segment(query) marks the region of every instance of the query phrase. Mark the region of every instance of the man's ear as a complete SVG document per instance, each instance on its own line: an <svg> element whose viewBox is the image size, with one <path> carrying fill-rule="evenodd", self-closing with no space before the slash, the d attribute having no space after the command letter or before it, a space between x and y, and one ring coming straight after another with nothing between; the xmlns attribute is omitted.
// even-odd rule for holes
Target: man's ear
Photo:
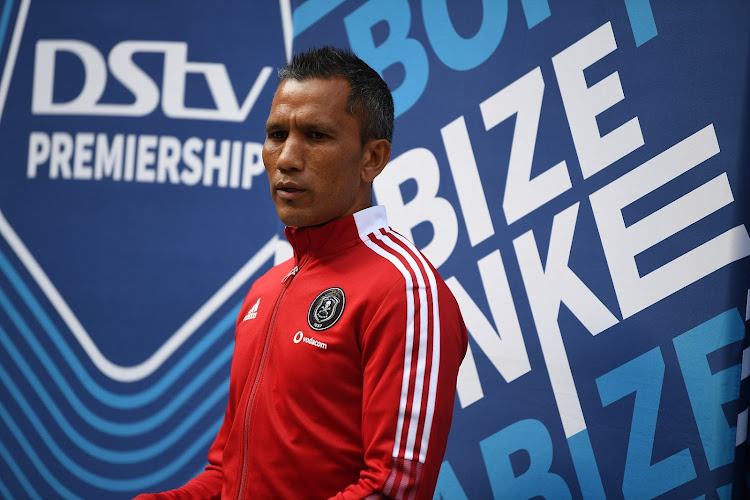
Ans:
<svg viewBox="0 0 750 500"><path fill-rule="evenodd" d="M361 177L363 181L371 183L380 173L388 162L391 154L391 143L385 139L372 139L365 144L364 161L361 171Z"/></svg>

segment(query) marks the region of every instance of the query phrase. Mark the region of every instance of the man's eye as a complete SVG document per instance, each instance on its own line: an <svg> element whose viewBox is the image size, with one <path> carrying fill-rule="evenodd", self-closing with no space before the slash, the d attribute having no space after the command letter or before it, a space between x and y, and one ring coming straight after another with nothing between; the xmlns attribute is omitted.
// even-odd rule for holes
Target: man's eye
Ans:
<svg viewBox="0 0 750 500"><path fill-rule="evenodd" d="M326 134L319 132L314 131L310 133L310 136L315 139L322 139L326 137L327 137Z"/></svg>
<svg viewBox="0 0 750 500"><path fill-rule="evenodd" d="M268 134L268 137L275 140L282 140L286 138L286 132L282 131L275 131Z"/></svg>

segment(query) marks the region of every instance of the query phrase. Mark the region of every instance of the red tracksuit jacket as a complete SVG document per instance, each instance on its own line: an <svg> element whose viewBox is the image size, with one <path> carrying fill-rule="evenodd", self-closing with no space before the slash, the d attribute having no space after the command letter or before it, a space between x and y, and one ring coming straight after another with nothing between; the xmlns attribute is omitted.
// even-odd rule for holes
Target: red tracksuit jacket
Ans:
<svg viewBox="0 0 750 500"><path fill-rule="evenodd" d="M316 228L286 228L286 234L294 250L294 258L275 267L253 284L238 316L228 404L223 424L209 452L207 469L180 489L160 494L160 498L289 499L347 499L380 498L431 499L446 445L453 410L457 372L466 350L467 334L457 303L440 276L412 244L388 228L383 207L373 207Z"/></svg>

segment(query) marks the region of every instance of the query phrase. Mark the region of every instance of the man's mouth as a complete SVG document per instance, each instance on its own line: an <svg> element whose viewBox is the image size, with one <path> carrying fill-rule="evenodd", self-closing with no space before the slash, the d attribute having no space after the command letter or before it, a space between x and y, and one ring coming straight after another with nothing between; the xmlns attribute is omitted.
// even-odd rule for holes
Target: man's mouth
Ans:
<svg viewBox="0 0 750 500"><path fill-rule="evenodd" d="M288 200L292 200L297 198L301 196L306 190L296 183L290 182L280 182L275 185L277 196L280 198Z"/></svg>

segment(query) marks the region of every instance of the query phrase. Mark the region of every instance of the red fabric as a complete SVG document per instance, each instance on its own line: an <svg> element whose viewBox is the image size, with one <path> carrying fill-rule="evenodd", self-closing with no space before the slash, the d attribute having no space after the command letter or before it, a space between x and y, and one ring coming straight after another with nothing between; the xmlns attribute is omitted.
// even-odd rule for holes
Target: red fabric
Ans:
<svg viewBox="0 0 750 500"><path fill-rule="evenodd" d="M237 319L228 405L222 427L209 452L207 470L179 489L145 498L351 499L374 498L431 499L444 453L453 410L457 371L466 350L467 334L457 304L443 280L410 243L387 228L383 207L374 207L316 228L287 228L287 237L294 248L295 258L276 266L253 284ZM339 320L318 332L307 323L312 303L323 291L336 287L344 291L344 306ZM299 272L284 279L296 264Z"/></svg>

